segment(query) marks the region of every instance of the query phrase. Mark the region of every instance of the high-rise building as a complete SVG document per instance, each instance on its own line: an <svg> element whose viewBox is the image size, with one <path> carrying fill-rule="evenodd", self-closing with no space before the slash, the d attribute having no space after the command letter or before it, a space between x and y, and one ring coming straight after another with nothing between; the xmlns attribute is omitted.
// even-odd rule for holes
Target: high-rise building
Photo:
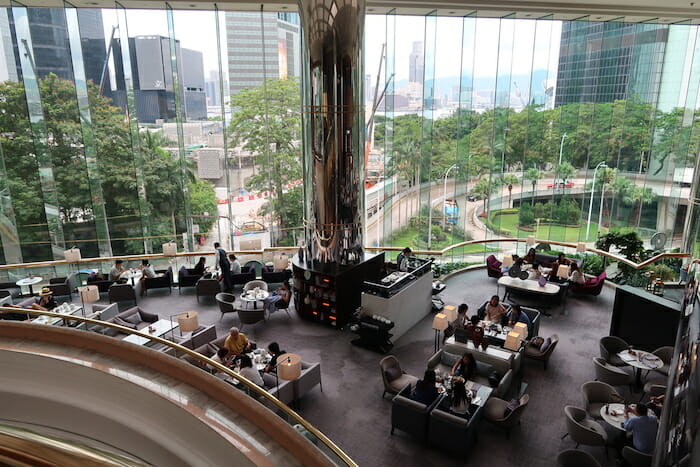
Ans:
<svg viewBox="0 0 700 467"><path fill-rule="evenodd" d="M300 58L297 51L300 50L299 24L298 15L291 13L267 13L239 12L227 12L226 17L226 25L229 85L232 95L243 89L260 85L264 79L295 77L300 76Z"/></svg>
<svg viewBox="0 0 700 467"><path fill-rule="evenodd" d="M669 26L653 24L612 23L614 22L563 22L561 36L555 105L585 102L609 102L619 99L628 99L632 98L645 102L656 102L659 93Z"/></svg>
<svg viewBox="0 0 700 467"><path fill-rule="evenodd" d="M145 123L154 123L158 120L168 121L176 117L172 64L169 39L162 36L139 36L129 38L129 51L131 62L137 119ZM180 89L184 115L187 120L206 119L206 98L204 88L203 58L201 52L182 48L177 40L177 51L178 75L182 83ZM126 107L125 93L126 87L123 71L123 58L117 39L113 49L116 71L116 89L114 99L115 103L123 108Z"/></svg>
<svg viewBox="0 0 700 467"><path fill-rule="evenodd" d="M416 82L421 83L423 82L424 68L424 62L423 41L415 41L412 45L412 51L409 55L409 82Z"/></svg>
<svg viewBox="0 0 700 467"><path fill-rule="evenodd" d="M220 76L218 71L211 70L209 74L209 79L205 80L205 90L207 102L207 105L213 106L217 106L221 104L221 95L219 82L220 80Z"/></svg>

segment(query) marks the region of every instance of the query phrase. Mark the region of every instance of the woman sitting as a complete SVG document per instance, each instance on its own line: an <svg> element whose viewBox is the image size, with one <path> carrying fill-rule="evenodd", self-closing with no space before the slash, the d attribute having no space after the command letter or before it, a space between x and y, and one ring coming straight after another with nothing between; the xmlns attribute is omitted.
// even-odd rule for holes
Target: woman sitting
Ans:
<svg viewBox="0 0 700 467"><path fill-rule="evenodd" d="M264 387L264 382L260 373L257 369L253 367L252 359L247 355L243 354L239 356L240 362L240 369L239 374L254 383L261 387Z"/></svg>
<svg viewBox="0 0 700 467"><path fill-rule="evenodd" d="M490 300L485 307L486 316L486 320L491 322L498 323L501 321L501 317L506 314L507 310L500 302L499 295L493 295Z"/></svg>
<svg viewBox="0 0 700 467"><path fill-rule="evenodd" d="M523 258L524 263L534 265L536 262L536 251L534 248L530 248L528 252Z"/></svg>
<svg viewBox="0 0 700 467"><path fill-rule="evenodd" d="M477 368L476 362L473 356L468 352L462 355L462 356L454 365L451 372L453 376L459 376L467 380L473 379L476 376Z"/></svg>
<svg viewBox="0 0 700 467"><path fill-rule="evenodd" d="M434 370L426 370L423 379L418 381L411 395L411 399L422 403L426 405L432 404L438 396L438 391L435 385L436 383L436 376Z"/></svg>
<svg viewBox="0 0 700 467"><path fill-rule="evenodd" d="M204 257L200 257L198 263L194 266L193 270L193 274L196 275L202 276L204 275L207 268L206 265L206 258Z"/></svg>
<svg viewBox="0 0 700 467"><path fill-rule="evenodd" d="M452 393L450 401L450 411L455 414L461 416L465 416L468 412L470 404L465 385L465 381L462 379L458 379L452 382Z"/></svg>
<svg viewBox="0 0 700 467"><path fill-rule="evenodd" d="M49 288L45 287L41 290L37 302L30 305L30 308L33 309L43 311L48 311L52 310L58 306L53 296L53 292Z"/></svg>
<svg viewBox="0 0 700 467"><path fill-rule="evenodd" d="M585 278L577 263L573 261L570 266L569 277L569 281L575 284L585 284Z"/></svg>
<svg viewBox="0 0 700 467"><path fill-rule="evenodd" d="M291 298L291 292L289 284L285 281L281 285L274 293L269 296L264 300L266 308L268 313L272 313L279 309L288 308Z"/></svg>

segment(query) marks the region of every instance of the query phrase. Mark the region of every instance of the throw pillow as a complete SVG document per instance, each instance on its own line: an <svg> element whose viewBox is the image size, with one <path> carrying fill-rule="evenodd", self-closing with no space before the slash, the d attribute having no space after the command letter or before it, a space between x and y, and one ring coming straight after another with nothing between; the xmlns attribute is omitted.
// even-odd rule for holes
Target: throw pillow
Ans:
<svg viewBox="0 0 700 467"><path fill-rule="evenodd" d="M460 358L460 356L443 351L441 358L441 362L442 364L447 366L451 369L454 365Z"/></svg>
<svg viewBox="0 0 700 467"><path fill-rule="evenodd" d="M391 382L397 379L401 376L402 372L401 371L398 367L390 367L385 370L385 375L388 381Z"/></svg>
<svg viewBox="0 0 700 467"><path fill-rule="evenodd" d="M504 413L504 418L509 416L515 409L519 407L520 404L518 399L511 399L513 400L509 401L505 408Z"/></svg>
<svg viewBox="0 0 700 467"><path fill-rule="evenodd" d="M115 316L114 323L131 329L137 329L137 325L126 321L118 317L116 317Z"/></svg>
<svg viewBox="0 0 700 467"><path fill-rule="evenodd" d="M138 311L126 317L123 316L119 317L122 320L131 324L137 325L141 323L143 321L142 320L138 312Z"/></svg>
<svg viewBox="0 0 700 467"><path fill-rule="evenodd" d="M481 376L485 377L489 377L494 370L493 366L487 363L479 362L481 361L476 361L477 369L477 373Z"/></svg>
<svg viewBox="0 0 700 467"><path fill-rule="evenodd" d="M87 280L88 282L92 282L96 280L96 275L98 274L94 271L88 274Z"/></svg>
<svg viewBox="0 0 700 467"><path fill-rule="evenodd" d="M189 275L189 272L185 266L182 266L179 271L179 276L181 277L185 277Z"/></svg>
<svg viewBox="0 0 700 467"><path fill-rule="evenodd" d="M551 344L551 338L547 338L542 344L540 347L540 352L544 353L549 347Z"/></svg>

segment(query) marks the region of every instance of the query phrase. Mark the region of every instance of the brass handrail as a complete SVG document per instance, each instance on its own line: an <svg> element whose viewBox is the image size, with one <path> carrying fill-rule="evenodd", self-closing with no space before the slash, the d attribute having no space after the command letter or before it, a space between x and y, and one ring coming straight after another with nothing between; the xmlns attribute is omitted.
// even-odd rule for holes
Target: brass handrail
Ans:
<svg viewBox="0 0 700 467"><path fill-rule="evenodd" d="M116 329L127 334L133 334L165 345L178 351L185 353L230 376L243 383L247 389L266 399L306 429L325 445L347 465L353 467L358 466L349 456L324 434L293 410L253 382L223 365L193 350L166 339L136 330L117 324L85 317L39 310L9 307L0 307L0 313L23 313L29 315L42 315L81 322Z"/></svg>

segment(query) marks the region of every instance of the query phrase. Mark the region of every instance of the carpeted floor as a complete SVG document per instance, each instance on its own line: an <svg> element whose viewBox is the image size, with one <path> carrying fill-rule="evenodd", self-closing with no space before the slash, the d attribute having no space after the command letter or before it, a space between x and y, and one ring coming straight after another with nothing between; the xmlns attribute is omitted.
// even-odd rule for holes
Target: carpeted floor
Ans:
<svg viewBox="0 0 700 467"><path fill-rule="evenodd" d="M451 457L398 431L390 435L391 399L381 397L383 386L378 364L383 355L351 345L354 334L300 320L291 308L291 319L283 312L277 312L266 322L244 327L243 332L262 346L276 340L286 350L300 354L307 361L321 361L324 392L317 388L301 400L300 414L325 433L362 466L429 465L463 465L465 460ZM522 417L522 425L513 430L508 441L504 433L485 422L480 425L477 445L466 460L467 465L524 466L552 466L559 451L573 448L575 443L569 439L560 439L566 430L563 409L566 404L582 406L580 385L594 378L592 358L599 355L598 340L609 331L614 291L606 287L600 297L568 297L567 314L541 318L540 335L559 334L560 341L545 372L540 362L525 361L523 379L531 400ZM179 295L175 288L171 296L165 291L152 291L150 296L139 299L140 306L163 317L185 310L199 310L201 325L216 323L219 335L225 334L231 326L239 325L235 315L226 315L221 322L217 305L212 302L197 304L191 288ZM422 375L433 350L432 314L426 318L395 343L393 351L406 371L417 376ZM496 280L488 277L483 269L457 275L447 280L447 287L442 296L447 304L468 303L471 313L496 291ZM607 461L603 448L582 447L605 465L614 465L612 449Z"/></svg>

